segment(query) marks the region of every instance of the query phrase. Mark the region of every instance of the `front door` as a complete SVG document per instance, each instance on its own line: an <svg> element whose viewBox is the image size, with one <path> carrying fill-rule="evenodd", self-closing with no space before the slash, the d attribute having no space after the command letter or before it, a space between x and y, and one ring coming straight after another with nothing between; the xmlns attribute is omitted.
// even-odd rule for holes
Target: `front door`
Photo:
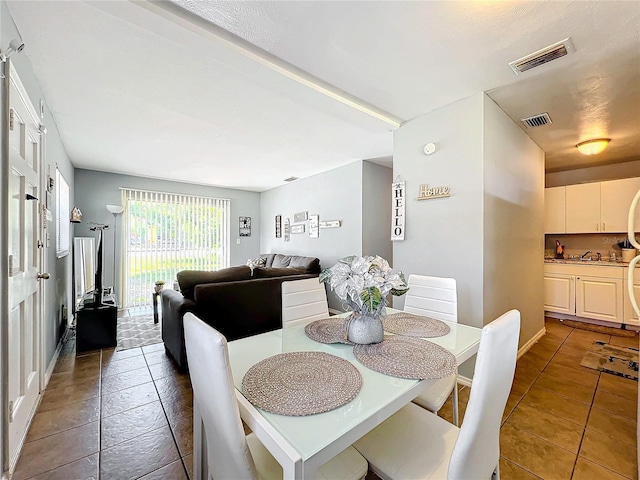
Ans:
<svg viewBox="0 0 640 480"><path fill-rule="evenodd" d="M41 157L39 121L36 113L13 69L11 69L9 91L10 100L9 143L9 221L8 244L9 265L8 280L9 313L8 324L8 417L9 463L14 465L36 405L40 391L40 343L41 291L39 277L41 260L38 246L40 241L40 206L41 200L40 183L43 166Z"/></svg>

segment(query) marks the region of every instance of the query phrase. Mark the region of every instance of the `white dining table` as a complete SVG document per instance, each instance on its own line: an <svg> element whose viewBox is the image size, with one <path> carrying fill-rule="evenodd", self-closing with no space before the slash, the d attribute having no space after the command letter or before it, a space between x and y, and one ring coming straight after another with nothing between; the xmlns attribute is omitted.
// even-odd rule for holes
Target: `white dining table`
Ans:
<svg viewBox="0 0 640 480"><path fill-rule="evenodd" d="M353 354L353 346L342 344L323 344L306 337L303 324L229 342L229 356L241 417L281 465L285 479L314 479L318 468L407 404L436 380L413 380L394 377L371 370L360 363ZM242 394L242 380L246 372L254 365L264 359L277 354L295 351L312 351L325 352L347 360L357 368L362 377L362 389L355 399L347 404L328 412L306 416L285 416L267 412L252 405ZM451 331L445 336L427 339L432 342L442 346L454 354L459 365L477 353L480 340L481 329L460 324L446 322ZM194 440L194 465L206 465L206 446L199 442L197 431ZM196 468L196 479L207 473ZM387 308L388 315L399 311Z"/></svg>

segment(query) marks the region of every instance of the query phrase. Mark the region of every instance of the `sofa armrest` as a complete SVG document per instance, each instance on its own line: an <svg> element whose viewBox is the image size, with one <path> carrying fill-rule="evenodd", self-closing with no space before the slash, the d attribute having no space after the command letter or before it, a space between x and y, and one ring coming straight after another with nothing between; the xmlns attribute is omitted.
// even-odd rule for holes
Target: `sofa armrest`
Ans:
<svg viewBox="0 0 640 480"><path fill-rule="evenodd" d="M165 345L165 349L174 359L181 370L186 370L187 364L184 337L183 317L186 312L195 312L196 303L193 301L184 297L181 293L170 289L165 289L161 291L162 307L162 338Z"/></svg>

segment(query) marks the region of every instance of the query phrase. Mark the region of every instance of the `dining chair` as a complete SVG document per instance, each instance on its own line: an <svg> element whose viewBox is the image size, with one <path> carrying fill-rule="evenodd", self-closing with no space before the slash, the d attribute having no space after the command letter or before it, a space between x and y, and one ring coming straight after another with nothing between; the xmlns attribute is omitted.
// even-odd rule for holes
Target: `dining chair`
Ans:
<svg viewBox="0 0 640 480"><path fill-rule="evenodd" d="M473 382L464 420L459 428L411 403L401 409L355 443L355 448L368 460L371 470L384 480L397 479L427 479L472 480L494 478L499 480L499 437L501 420L512 384L517 357L520 322L520 312L512 309L482 329Z"/></svg>
<svg viewBox="0 0 640 480"><path fill-rule="evenodd" d="M184 321L186 352L194 395L194 471L197 479L245 479L266 480L283 478L282 468L254 434L245 435L237 404L226 339L223 335L191 313L185 313ZM317 478L329 480L338 478L356 480L364 478L368 468L367 461L351 446L318 469ZM206 452L202 452L202 446L206 444Z"/></svg>
<svg viewBox="0 0 640 480"><path fill-rule="evenodd" d="M457 323L457 291L455 279L411 274L408 280L409 291L405 295L404 311L406 312L446 321ZM459 425L457 375L455 373L447 377L439 380L412 401L435 414L442 408L453 391L453 423L457 426Z"/></svg>
<svg viewBox="0 0 640 480"><path fill-rule="evenodd" d="M329 317L327 297L324 284L320 283L317 277L307 279L282 282L282 318L283 328L301 324L305 324L315 320Z"/></svg>

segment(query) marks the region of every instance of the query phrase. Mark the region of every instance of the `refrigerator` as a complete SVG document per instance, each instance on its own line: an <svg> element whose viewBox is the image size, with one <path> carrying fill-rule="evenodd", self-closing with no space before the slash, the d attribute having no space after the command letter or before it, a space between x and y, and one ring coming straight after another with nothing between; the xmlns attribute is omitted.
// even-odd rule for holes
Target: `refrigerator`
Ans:
<svg viewBox="0 0 640 480"><path fill-rule="evenodd" d="M640 250L640 243L636 240L635 233L637 230L635 224L635 213L640 201L640 190L639 190L632 201L630 207L628 219L628 237L631 243L636 249ZM633 258L629 264L628 273L628 282L627 282L631 304L640 319L640 309L638 305L638 299L635 298L634 285L634 270L640 259L640 255Z"/></svg>

